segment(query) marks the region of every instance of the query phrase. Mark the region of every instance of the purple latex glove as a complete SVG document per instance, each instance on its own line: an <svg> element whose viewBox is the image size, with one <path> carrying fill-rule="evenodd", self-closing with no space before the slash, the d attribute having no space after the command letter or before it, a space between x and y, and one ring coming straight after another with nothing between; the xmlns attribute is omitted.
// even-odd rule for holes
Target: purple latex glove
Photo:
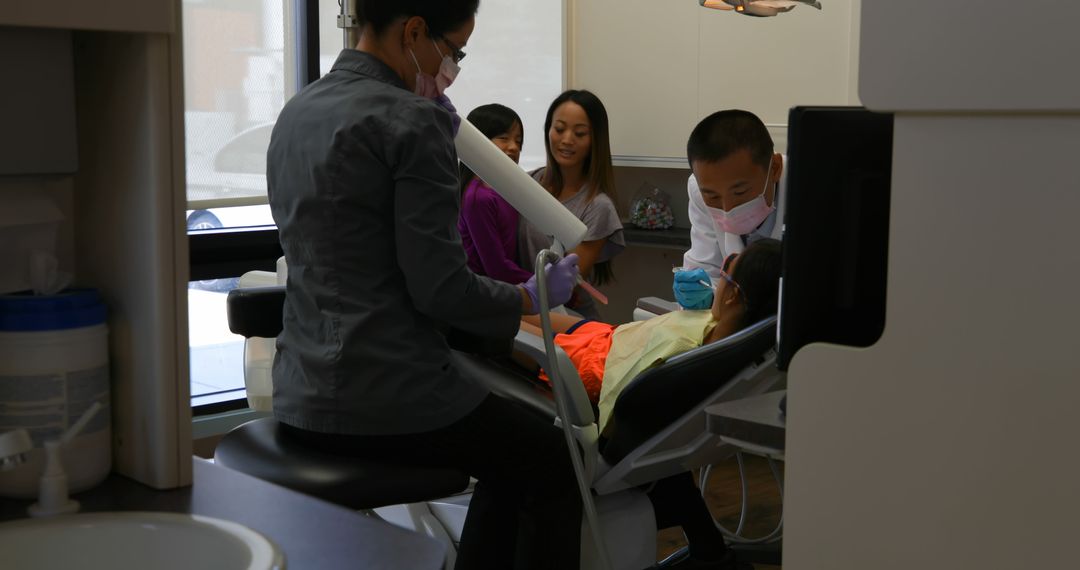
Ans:
<svg viewBox="0 0 1080 570"><path fill-rule="evenodd" d="M443 94L436 97L434 101L447 110L450 114L452 119L454 136L456 137L460 126L461 120L456 108L445 94Z"/></svg>
<svg viewBox="0 0 1080 570"><path fill-rule="evenodd" d="M550 308L565 304L569 300L576 285L579 274L577 254L571 253L554 265L548 263L545 270L547 282L548 299ZM530 314L537 314L539 310L538 285L534 274L530 279L521 285L530 298L532 305L532 310Z"/></svg>

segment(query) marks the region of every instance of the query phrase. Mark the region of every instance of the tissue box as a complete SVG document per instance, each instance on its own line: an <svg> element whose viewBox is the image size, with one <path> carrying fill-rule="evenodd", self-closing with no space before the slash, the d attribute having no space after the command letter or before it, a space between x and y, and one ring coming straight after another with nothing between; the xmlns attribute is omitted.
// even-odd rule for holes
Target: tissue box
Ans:
<svg viewBox="0 0 1080 570"><path fill-rule="evenodd" d="M24 197L18 200L6 201L0 211L0 268L0 294L16 292L31 289L30 260L33 253L38 252L55 257L59 227L63 219L63 215L50 199L43 197Z"/></svg>

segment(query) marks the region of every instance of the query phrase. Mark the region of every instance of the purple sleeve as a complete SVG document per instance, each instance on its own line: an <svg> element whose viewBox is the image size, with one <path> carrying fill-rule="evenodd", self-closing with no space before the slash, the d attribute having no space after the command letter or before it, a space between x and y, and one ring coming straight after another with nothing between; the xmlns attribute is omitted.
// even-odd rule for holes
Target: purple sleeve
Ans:
<svg viewBox="0 0 1080 570"><path fill-rule="evenodd" d="M508 247L504 246L504 237L500 232L500 224L507 224L508 220L504 220L501 210L500 198L491 191L476 187L470 186L462 203L461 218L467 227L486 277L513 284L519 284L529 279L533 275L519 266L513 261L516 254L516 240L512 241ZM516 222L508 230L511 236L516 237Z"/></svg>

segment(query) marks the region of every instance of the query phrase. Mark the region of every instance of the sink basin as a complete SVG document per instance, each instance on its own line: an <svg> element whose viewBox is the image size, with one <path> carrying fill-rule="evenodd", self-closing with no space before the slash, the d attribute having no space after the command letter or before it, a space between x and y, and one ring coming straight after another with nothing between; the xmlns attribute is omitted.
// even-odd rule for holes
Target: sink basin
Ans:
<svg viewBox="0 0 1080 570"><path fill-rule="evenodd" d="M48 518L21 520L0 524L0 554L6 567L26 570L63 568L94 569L142 569L171 570L175 569L228 570L277 570L285 568L284 557L280 550L264 536L240 524L204 516L159 512L113 512L67 515Z"/></svg>

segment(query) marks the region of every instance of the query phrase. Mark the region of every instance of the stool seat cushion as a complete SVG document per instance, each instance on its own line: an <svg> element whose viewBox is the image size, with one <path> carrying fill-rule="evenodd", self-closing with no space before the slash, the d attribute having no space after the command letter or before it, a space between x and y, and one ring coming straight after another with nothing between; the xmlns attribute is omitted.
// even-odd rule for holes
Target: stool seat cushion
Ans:
<svg viewBox="0 0 1080 570"><path fill-rule="evenodd" d="M224 436L215 450L215 463L305 494L311 495L351 509L365 509L437 499L458 493L467 487L470 478L464 473L450 468L427 468L411 467L347 456L332 455L308 448L288 435L273 418L262 418L239 426Z"/></svg>

